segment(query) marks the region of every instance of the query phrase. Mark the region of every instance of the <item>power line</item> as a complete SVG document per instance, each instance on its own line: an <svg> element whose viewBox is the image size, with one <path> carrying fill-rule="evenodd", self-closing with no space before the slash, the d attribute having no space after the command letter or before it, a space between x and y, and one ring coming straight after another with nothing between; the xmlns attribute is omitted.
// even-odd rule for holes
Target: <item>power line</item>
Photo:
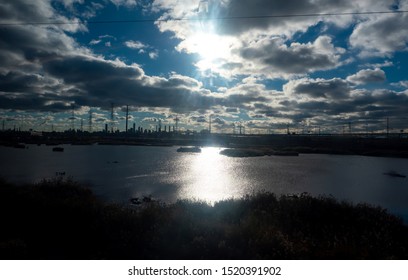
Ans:
<svg viewBox="0 0 408 280"><path fill-rule="evenodd" d="M320 17L339 16L362 15L387 14L399 14L408 13L408 10L397 10L393 11L377 11L355 12L346 12L324 13L296 14L267 15L241 16L208 17L190 18L181 18L159 19L142 19L108 20L80 21L61 21L27 22L20 22L0 23L0 26L12 26L35 25L67 25L90 24L109 24L132 23L166 22L183 21L220 21L233 20L256 19L281 18L302 17Z"/></svg>

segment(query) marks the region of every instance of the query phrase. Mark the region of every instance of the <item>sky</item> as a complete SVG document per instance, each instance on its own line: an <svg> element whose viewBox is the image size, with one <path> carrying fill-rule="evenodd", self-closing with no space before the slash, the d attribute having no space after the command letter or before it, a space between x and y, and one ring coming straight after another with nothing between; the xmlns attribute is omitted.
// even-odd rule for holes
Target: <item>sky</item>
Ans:
<svg viewBox="0 0 408 280"><path fill-rule="evenodd" d="M162 126L174 126L177 118L180 129L200 131L208 128L210 118L213 132L232 133L237 126L244 125L247 133L286 133L288 126L291 132L304 133L384 132L387 126L393 132L408 131L408 1L348 0L284 0L200 0L59 0L14 0L0 2L0 119L4 129L19 128L23 130L60 131L72 128L97 131L103 129L106 124L123 131L126 107L129 106L129 121L146 129L153 129L160 122ZM112 106L115 117L111 120Z"/></svg>

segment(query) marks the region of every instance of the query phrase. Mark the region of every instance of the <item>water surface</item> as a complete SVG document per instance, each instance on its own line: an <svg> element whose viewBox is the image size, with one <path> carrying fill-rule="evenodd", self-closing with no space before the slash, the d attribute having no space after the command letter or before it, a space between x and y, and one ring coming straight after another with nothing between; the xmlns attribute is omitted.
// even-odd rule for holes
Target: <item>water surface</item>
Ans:
<svg viewBox="0 0 408 280"><path fill-rule="evenodd" d="M382 174L392 170L408 175L408 159L334 155L302 154L298 157L267 156L252 158L231 158L219 154L220 148L203 148L200 154L176 152L177 147L109 146L78 146L64 145L64 152L53 152L52 147L31 145L26 150L4 147L0 147L1 160L0 165L0 176L17 183L35 182L45 178L54 178L57 172L65 172L65 176L88 184L98 196L108 201L126 202L133 197L147 195L169 202L179 199L191 199L204 200L211 203L223 199L242 196L254 191L265 190L280 194L308 192L314 195L331 195L338 199L380 205L401 216L408 217L408 179L391 177Z"/></svg>

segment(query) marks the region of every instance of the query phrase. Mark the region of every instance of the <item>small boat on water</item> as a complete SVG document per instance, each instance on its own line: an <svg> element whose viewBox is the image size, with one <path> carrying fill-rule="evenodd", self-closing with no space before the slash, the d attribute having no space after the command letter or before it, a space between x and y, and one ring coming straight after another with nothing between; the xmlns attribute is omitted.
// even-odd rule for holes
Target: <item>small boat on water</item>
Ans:
<svg viewBox="0 0 408 280"><path fill-rule="evenodd" d="M197 147L181 147L177 149L177 152L186 152L195 153L199 153L201 152L201 148Z"/></svg>
<svg viewBox="0 0 408 280"><path fill-rule="evenodd" d="M390 171L382 174L387 175L391 177L406 178L406 175L398 173L395 171Z"/></svg>
<svg viewBox="0 0 408 280"><path fill-rule="evenodd" d="M63 152L64 150L64 148L62 147L54 147L52 150L52 151L57 152Z"/></svg>

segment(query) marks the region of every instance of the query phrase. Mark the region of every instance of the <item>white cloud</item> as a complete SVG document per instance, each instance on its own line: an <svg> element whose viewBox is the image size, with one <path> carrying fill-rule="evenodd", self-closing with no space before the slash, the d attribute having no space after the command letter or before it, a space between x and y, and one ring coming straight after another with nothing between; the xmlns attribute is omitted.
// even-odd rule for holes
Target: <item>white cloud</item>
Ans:
<svg viewBox="0 0 408 280"><path fill-rule="evenodd" d="M94 39L90 41L89 44L90 45L95 45L100 43L101 41L102 40L98 40Z"/></svg>
<svg viewBox="0 0 408 280"><path fill-rule="evenodd" d="M384 71L378 68L374 69L369 69L361 70L357 73L353 75L347 77L347 81L359 85L376 82L383 82L386 80L386 76Z"/></svg>
<svg viewBox="0 0 408 280"><path fill-rule="evenodd" d="M120 6L124 6L130 8L137 6L138 2L137 0L110 0L114 5L118 7Z"/></svg>
<svg viewBox="0 0 408 280"><path fill-rule="evenodd" d="M396 51L407 51L408 37L408 14L404 13L402 14L392 14L373 16L358 24L354 30L350 37L350 43L353 48L361 49L361 56L390 56Z"/></svg>
<svg viewBox="0 0 408 280"><path fill-rule="evenodd" d="M402 80L404 81L400 81L396 83L392 83L391 85L395 87L401 87L407 89L408 89L408 80Z"/></svg>
<svg viewBox="0 0 408 280"><path fill-rule="evenodd" d="M150 52L149 53L149 57L154 60L158 58L159 54L157 50L154 51Z"/></svg>
<svg viewBox="0 0 408 280"><path fill-rule="evenodd" d="M305 120L328 119L343 116L377 116L406 114L407 91L376 90L371 88L382 84L370 85L370 91L353 87L377 81L385 81L385 74L381 67L398 66L396 61L371 60L357 61L355 48L364 52L392 56L395 50L404 51L406 47L407 33L405 15L398 19L393 15L372 15L368 16L308 17L206 21L171 21L156 23L161 31L170 31L179 42L175 48L180 52L199 54L199 61L194 64L202 70L211 72L211 88L218 89L216 94L205 87L208 81L172 73L160 77L147 75L138 64L126 64L127 58L112 60L94 54L90 49L92 45L100 44L109 46L116 38L110 35L95 36L88 44L88 49L75 40L78 31L86 29L85 25L71 26L14 26L0 29L0 104L1 108L58 112L70 110L73 101L84 112L90 107L99 107L103 110L109 109L110 102L120 105L128 104L140 112L165 112L170 115L176 112L186 121L189 114L196 116L198 122L211 112L219 121L220 125L230 125L231 118L239 118L243 113L263 121L247 123L253 127L265 126L270 119L282 124ZM302 2L292 0L282 1L273 0L245 1L224 0L220 1L207 1L155 0L152 7L159 11L161 19L181 17L194 18L198 15L215 17L220 16L279 14L318 12L382 10L394 1L362 1L306 0ZM5 11L6 5L0 5L0 14L5 15L4 22L23 21L67 20L70 16L58 14L48 0L38 1L33 5L29 0L14 0ZM335 69L344 65L346 60L355 62L352 66L362 70L344 79L329 77L338 75L328 70L324 79L317 76L320 71ZM127 40L123 45L154 59L158 59L159 49L137 40ZM348 45L339 43L342 38L328 35L334 28L341 34L349 28L355 28ZM136 7L141 1L115 0L116 6ZM65 0L66 5L78 6L87 1ZM408 87L406 80L392 84L401 87ZM160 59L171 53L160 50ZM346 51L342 47L353 46L354 50ZM279 88L285 83L282 93ZM22 5L28 9L17 9ZM65 9L62 3L58 8ZM284 80L265 80L279 78Z"/></svg>
<svg viewBox="0 0 408 280"><path fill-rule="evenodd" d="M140 50L140 49L144 49L148 47L149 46L142 43L143 42L130 40L124 43L128 48Z"/></svg>

